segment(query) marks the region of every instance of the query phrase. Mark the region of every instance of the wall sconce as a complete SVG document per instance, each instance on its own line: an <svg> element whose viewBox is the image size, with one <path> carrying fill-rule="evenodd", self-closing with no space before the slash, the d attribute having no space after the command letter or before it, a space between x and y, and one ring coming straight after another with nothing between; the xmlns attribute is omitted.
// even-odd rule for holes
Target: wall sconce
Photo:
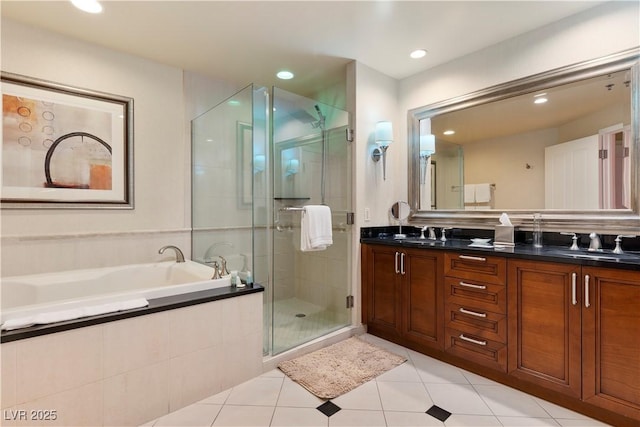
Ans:
<svg viewBox="0 0 640 427"><path fill-rule="evenodd" d="M254 161L253 168L254 174L265 171L266 161L266 156L264 155L257 155L254 157Z"/></svg>
<svg viewBox="0 0 640 427"><path fill-rule="evenodd" d="M297 174L299 171L299 160L294 158L289 160L288 160L286 165L285 172L285 176L288 177Z"/></svg>
<svg viewBox="0 0 640 427"><path fill-rule="evenodd" d="M421 177L421 183L425 185L426 179L426 175L427 163L429 159L435 152L435 135L431 134L420 135L420 143Z"/></svg>
<svg viewBox="0 0 640 427"><path fill-rule="evenodd" d="M375 143L379 146L374 149L372 156L373 162L378 162L382 157L383 163L383 179L386 180L386 152L393 139L392 123L388 121L381 121L376 124L375 137Z"/></svg>

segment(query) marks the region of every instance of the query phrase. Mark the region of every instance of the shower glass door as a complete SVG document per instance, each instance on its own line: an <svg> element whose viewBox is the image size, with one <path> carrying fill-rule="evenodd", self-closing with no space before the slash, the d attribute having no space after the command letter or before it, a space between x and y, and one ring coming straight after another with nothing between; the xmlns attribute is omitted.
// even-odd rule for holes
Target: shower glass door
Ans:
<svg viewBox="0 0 640 427"><path fill-rule="evenodd" d="M273 196L273 278L268 296L271 319L270 326L271 354L277 354L351 324L351 314L346 302L351 290L350 278L352 237L351 226L347 224L347 213L351 211L351 144L345 139L350 117L347 112L274 87L273 92L272 134ZM325 250L306 252L300 251L300 224L303 205L328 205L332 210L333 244Z"/></svg>

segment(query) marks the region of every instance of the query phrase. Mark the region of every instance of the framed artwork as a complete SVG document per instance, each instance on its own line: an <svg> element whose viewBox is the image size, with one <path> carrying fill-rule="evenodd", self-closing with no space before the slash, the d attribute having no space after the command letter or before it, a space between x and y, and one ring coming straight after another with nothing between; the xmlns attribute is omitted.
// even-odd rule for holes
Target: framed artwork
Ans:
<svg viewBox="0 0 640 427"><path fill-rule="evenodd" d="M10 73L1 72L1 85L3 109L1 174L2 178L1 199L2 208L116 208L133 209L133 99L126 97L77 88Z"/></svg>

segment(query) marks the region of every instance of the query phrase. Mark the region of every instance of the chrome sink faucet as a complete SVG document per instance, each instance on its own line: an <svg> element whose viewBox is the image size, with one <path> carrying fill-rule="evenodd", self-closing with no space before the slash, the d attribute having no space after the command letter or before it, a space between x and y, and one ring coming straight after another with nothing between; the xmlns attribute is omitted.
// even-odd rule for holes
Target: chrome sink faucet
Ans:
<svg viewBox="0 0 640 427"><path fill-rule="evenodd" d="M179 263L184 263L185 259L183 254L181 250L177 247L172 245L168 245L159 249L158 254L163 254L166 249L171 249L175 252L176 258L176 262Z"/></svg>
<svg viewBox="0 0 640 427"><path fill-rule="evenodd" d="M624 253L621 247L621 244L622 238L634 238L638 236L632 235L618 235L615 240L616 245L614 251L613 249L613 253L618 254L622 254Z"/></svg>
<svg viewBox="0 0 640 427"><path fill-rule="evenodd" d="M588 251L595 252L595 251L600 252L602 251L601 241L600 238L597 233L593 232L589 234L590 240L590 244L588 250Z"/></svg>
<svg viewBox="0 0 640 427"><path fill-rule="evenodd" d="M421 229L421 234L419 238L422 239L436 240L436 237L435 232L433 227L427 226L423 226ZM428 237L425 237L425 231L428 231Z"/></svg>

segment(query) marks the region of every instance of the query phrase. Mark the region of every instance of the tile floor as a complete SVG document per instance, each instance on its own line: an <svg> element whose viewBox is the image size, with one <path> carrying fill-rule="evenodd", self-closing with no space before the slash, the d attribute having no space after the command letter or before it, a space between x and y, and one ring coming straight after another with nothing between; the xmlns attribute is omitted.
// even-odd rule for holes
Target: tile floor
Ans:
<svg viewBox="0 0 640 427"><path fill-rule="evenodd" d="M276 369L230 389L155 420L148 422L144 426L323 426L327 427L342 426L555 426L604 426L604 424L558 406L370 335L364 334L362 339L408 357L407 362L341 396L326 402L316 397Z"/></svg>

